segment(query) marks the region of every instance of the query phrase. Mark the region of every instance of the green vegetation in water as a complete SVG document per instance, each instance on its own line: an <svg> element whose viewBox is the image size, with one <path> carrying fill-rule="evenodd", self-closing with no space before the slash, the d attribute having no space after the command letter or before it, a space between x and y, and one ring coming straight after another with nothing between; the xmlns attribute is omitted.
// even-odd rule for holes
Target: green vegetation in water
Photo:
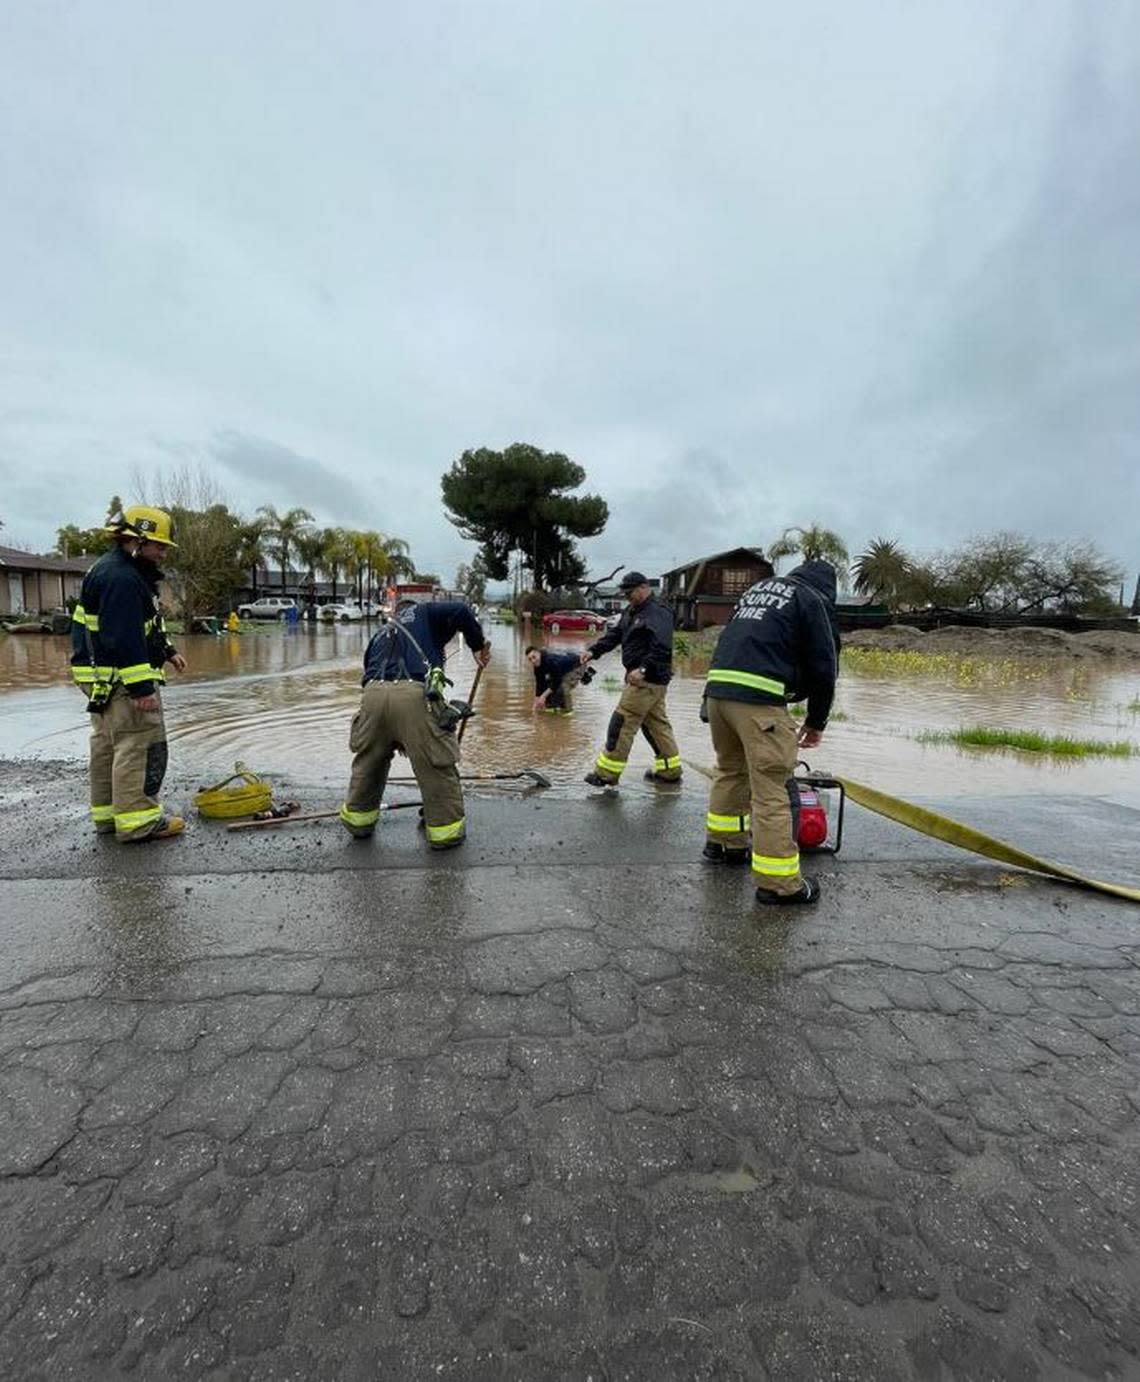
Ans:
<svg viewBox="0 0 1140 1382"><path fill-rule="evenodd" d="M1020 683L1042 680L1053 674L1047 659L1023 661L946 653L933 653L852 646L842 648L841 665L860 675L885 679L936 677L963 687L982 685L989 687L1015 686Z"/></svg>
<svg viewBox="0 0 1140 1382"><path fill-rule="evenodd" d="M690 656L693 650L693 643L689 636L684 632L680 631L676 631L673 636L673 650L676 655L682 657Z"/></svg>
<svg viewBox="0 0 1140 1382"><path fill-rule="evenodd" d="M1052 736L1033 731L994 729L982 727L961 727L956 730L926 730L915 736L918 742L926 744L953 744L964 747L1008 749L1068 758L1093 757L1130 757L1138 752L1130 742L1072 738L1067 736Z"/></svg>
<svg viewBox="0 0 1140 1382"><path fill-rule="evenodd" d="M1126 709L1132 714L1140 714L1140 696L1134 697L1134 699L1127 703Z"/></svg>
<svg viewBox="0 0 1140 1382"><path fill-rule="evenodd" d="M612 691L621 689L623 684L620 678L613 675L607 675L601 680L601 685L604 690Z"/></svg>
<svg viewBox="0 0 1140 1382"><path fill-rule="evenodd" d="M797 719L803 719L806 713L806 703L795 703L788 706L791 715ZM833 710L829 716L828 722L829 724L847 721L849 717L841 710Z"/></svg>

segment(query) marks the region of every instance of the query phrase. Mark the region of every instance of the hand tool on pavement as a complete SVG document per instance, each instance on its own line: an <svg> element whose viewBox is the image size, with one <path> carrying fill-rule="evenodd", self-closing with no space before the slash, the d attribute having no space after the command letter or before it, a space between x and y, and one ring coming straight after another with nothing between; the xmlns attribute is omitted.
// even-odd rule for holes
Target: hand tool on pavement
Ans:
<svg viewBox="0 0 1140 1382"><path fill-rule="evenodd" d="M552 782L545 775L535 769L526 769L515 772L487 774L460 774L460 780L467 782L486 782L520 780L524 778L529 779L536 787L551 788ZM388 778L389 783L395 785L412 785L416 783L415 777Z"/></svg>
<svg viewBox="0 0 1140 1382"><path fill-rule="evenodd" d="M227 826L227 831L274 828L312 821L339 818L340 814L339 810L313 813L293 814L278 818L236 822ZM422 801L410 801L389 804L383 802L379 808L382 813L422 806Z"/></svg>

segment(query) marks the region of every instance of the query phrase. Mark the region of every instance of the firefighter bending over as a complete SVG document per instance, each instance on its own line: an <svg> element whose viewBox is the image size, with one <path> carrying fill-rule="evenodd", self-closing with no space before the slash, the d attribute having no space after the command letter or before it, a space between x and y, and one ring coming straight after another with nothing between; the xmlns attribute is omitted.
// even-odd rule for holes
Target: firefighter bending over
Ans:
<svg viewBox="0 0 1140 1382"><path fill-rule="evenodd" d="M526 659L533 669L535 680L534 710L568 717L573 714L572 688L579 683L588 684L595 671L583 667L580 654L552 652L530 644L525 650Z"/></svg>
<svg viewBox="0 0 1140 1382"><path fill-rule="evenodd" d="M625 688L610 721L604 748L584 780L591 786L616 786L621 779L634 738L640 728L654 753L654 766L645 773L646 779L660 783L674 783L681 779L681 757L666 710L666 687L672 675L673 614L654 599L647 577L633 570L624 576L620 585L629 602L617 625L580 654L582 665L605 654L620 643L625 674Z"/></svg>
<svg viewBox="0 0 1140 1382"><path fill-rule="evenodd" d="M353 720L348 744L354 755L347 798L340 810L341 823L357 838L370 838L376 826L393 753L406 753L423 797L423 816L428 842L433 849L448 849L462 844L466 831L463 796L458 770L459 748L455 730L463 715L445 698L444 648L455 635L460 633L482 667L490 661L490 647L470 606L460 601L409 604L373 636L365 651L362 702Z"/></svg>
<svg viewBox="0 0 1140 1382"><path fill-rule="evenodd" d="M824 561L808 561L785 576L762 579L743 595L714 650L706 685L706 707L717 763L707 813L704 858L713 863L747 863L751 835L751 861L757 902L769 905L814 903L819 897L819 882L802 876L786 781L794 772L798 746L815 747L821 740L832 704L837 674L837 637L835 631L836 568ZM798 734L786 703L807 698L804 728Z"/></svg>
<svg viewBox="0 0 1140 1382"><path fill-rule="evenodd" d="M163 575L157 564L165 551L173 547L170 516L160 509L134 505L107 522L115 545L94 564L84 579L72 623L72 676L87 696L92 728L90 740L90 810L97 833L114 834L121 843L174 837L184 830L182 817L166 815L157 797L167 769L168 749L159 688L164 682L166 661L182 672L186 664L167 639L157 589Z"/></svg>

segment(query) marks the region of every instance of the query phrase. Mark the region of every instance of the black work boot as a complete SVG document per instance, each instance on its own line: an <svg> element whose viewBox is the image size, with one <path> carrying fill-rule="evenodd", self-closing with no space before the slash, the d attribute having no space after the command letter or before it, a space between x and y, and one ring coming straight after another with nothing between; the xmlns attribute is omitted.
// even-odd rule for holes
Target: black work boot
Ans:
<svg viewBox="0 0 1140 1382"><path fill-rule="evenodd" d="M595 771L590 771L583 779L586 784L596 787L615 787L618 785L616 781L611 781L602 777Z"/></svg>
<svg viewBox="0 0 1140 1382"><path fill-rule="evenodd" d="M645 780L661 785L676 785L680 783L681 779L681 773L674 776L667 776L659 774L654 769L650 768L645 771L644 776Z"/></svg>
<svg viewBox="0 0 1140 1382"><path fill-rule="evenodd" d="M719 842L707 841L702 851L703 860L711 864L724 864L730 866L745 866L749 861L749 849L741 847L727 847Z"/></svg>
<svg viewBox="0 0 1140 1382"><path fill-rule="evenodd" d="M800 891L790 895L782 895L761 887L757 887L755 897L757 903L766 906L812 905L818 901L821 890L818 880L803 875Z"/></svg>

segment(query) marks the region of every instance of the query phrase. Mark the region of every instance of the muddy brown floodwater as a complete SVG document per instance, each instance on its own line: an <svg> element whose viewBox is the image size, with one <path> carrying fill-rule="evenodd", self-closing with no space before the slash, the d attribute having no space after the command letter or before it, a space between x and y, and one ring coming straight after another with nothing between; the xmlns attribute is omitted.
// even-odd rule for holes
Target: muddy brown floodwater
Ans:
<svg viewBox="0 0 1140 1382"><path fill-rule="evenodd" d="M1032 663L952 661L930 671L843 666L834 719L822 747L811 754L812 763L897 793L933 796L1030 792L1089 794L1140 807L1140 759L1085 759L1067 762L1020 753L921 745L914 738L920 731L970 725L1021 728L1100 739L1140 741L1140 667L1057 658ZM165 700L174 768L204 781L223 776L239 756L258 770L302 783L329 785L347 778L347 728L358 699L360 659L371 629L352 625L293 631L275 628L240 636L177 639L191 665L187 675L172 676ZM604 737L606 724L620 691L618 654L603 659L593 683L575 693L576 714L568 719L532 714L533 678L522 651L528 637L512 626L489 626L494 658L482 680L474 719L464 740L465 771L512 771L533 766L545 772L561 791L577 793ZM69 685L67 639L53 636L0 637L0 758L62 758L86 756L87 719L80 694ZM705 664L680 658L669 698L671 716L684 756L706 765L712 758L707 729L697 718ZM458 695L467 696L475 663L465 647L454 644L447 665ZM653 755L642 740L633 750L626 786L651 791L640 780ZM581 648L585 640L567 635L550 641L561 649ZM690 771L688 790L705 790L704 780Z"/></svg>

